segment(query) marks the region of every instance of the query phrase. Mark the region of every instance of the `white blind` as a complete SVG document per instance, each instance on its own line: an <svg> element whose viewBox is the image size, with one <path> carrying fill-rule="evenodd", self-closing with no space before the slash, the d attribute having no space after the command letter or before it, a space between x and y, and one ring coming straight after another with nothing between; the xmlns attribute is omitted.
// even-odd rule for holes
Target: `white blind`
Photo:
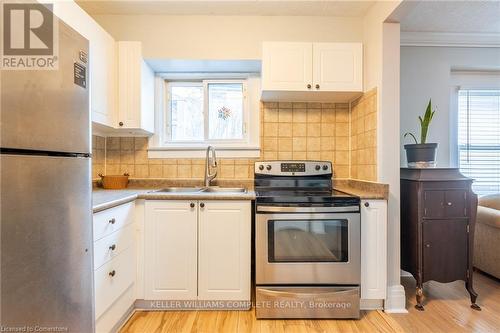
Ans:
<svg viewBox="0 0 500 333"><path fill-rule="evenodd" d="M473 188L476 193L481 195L492 193L500 193L500 90L459 90L458 96L459 122L458 140L459 152L459 165L461 172L465 175L474 179Z"/></svg>

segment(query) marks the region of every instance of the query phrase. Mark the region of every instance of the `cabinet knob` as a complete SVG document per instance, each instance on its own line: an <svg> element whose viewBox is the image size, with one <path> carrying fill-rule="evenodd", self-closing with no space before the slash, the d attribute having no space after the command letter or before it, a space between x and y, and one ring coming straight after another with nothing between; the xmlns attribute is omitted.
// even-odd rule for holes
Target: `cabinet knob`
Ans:
<svg viewBox="0 0 500 333"><path fill-rule="evenodd" d="M204 203L200 203L200 207L203 208L205 207L205 204Z"/></svg>
<svg viewBox="0 0 500 333"><path fill-rule="evenodd" d="M430 248L431 245L429 244L425 244L426 249L427 248Z"/></svg>
<svg viewBox="0 0 500 333"><path fill-rule="evenodd" d="M109 276L114 277L116 275L116 271L114 270L113 270L107 274L109 274Z"/></svg>
<svg viewBox="0 0 500 333"><path fill-rule="evenodd" d="M113 251L116 249L116 245L114 244L110 246L109 245L109 249Z"/></svg>
<svg viewBox="0 0 500 333"><path fill-rule="evenodd" d="M192 208L196 207L195 206L195 205L192 201L190 204L191 209Z"/></svg>
<svg viewBox="0 0 500 333"><path fill-rule="evenodd" d="M447 202L447 206L452 206L452 202Z"/></svg>
<svg viewBox="0 0 500 333"><path fill-rule="evenodd" d="M309 89L313 88L312 87L311 84L308 84L307 87Z"/></svg>
<svg viewBox="0 0 500 333"><path fill-rule="evenodd" d="M316 89L319 89L320 87L319 83L318 85L317 83L315 86Z"/></svg>
<svg viewBox="0 0 500 333"><path fill-rule="evenodd" d="M369 207L369 202L365 202L364 205L365 207Z"/></svg>
<svg viewBox="0 0 500 333"><path fill-rule="evenodd" d="M120 121L119 124L120 127L124 125L124 123Z"/></svg>
<svg viewBox="0 0 500 333"><path fill-rule="evenodd" d="M108 221L110 224L115 224L116 221L115 218L113 218Z"/></svg>

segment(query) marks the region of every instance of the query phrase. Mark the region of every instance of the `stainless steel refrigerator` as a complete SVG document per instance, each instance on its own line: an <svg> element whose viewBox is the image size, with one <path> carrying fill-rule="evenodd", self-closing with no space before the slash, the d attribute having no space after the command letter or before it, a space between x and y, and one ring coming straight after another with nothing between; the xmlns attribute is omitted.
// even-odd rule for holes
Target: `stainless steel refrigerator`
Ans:
<svg viewBox="0 0 500 333"><path fill-rule="evenodd" d="M91 180L91 149L88 76L88 41L59 20L59 70L10 70L1 72L0 144L1 148L0 162L1 258L1 280L0 327L37 327L57 328L71 332L94 332L93 307Z"/></svg>

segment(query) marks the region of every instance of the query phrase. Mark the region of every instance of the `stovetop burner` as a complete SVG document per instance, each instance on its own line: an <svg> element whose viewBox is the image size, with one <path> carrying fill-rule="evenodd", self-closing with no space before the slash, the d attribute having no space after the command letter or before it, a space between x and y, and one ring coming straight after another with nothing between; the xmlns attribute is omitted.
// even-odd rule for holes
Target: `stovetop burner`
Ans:
<svg viewBox="0 0 500 333"><path fill-rule="evenodd" d="M333 168L331 162L321 161L264 161L255 163L255 178L254 189L256 193L256 200L259 204L302 205L317 205L332 206L359 205L359 198L343 192L333 189L332 184Z"/></svg>

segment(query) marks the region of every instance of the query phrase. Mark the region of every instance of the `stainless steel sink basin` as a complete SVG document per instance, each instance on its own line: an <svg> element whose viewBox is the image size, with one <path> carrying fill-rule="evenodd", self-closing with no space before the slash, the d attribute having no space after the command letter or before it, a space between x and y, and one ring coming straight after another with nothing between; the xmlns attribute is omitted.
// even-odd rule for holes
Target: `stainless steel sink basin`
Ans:
<svg viewBox="0 0 500 333"><path fill-rule="evenodd" d="M209 187L169 187L155 191L155 193L198 193L202 192L207 193L245 193L248 191L244 188L230 187L224 187L213 186Z"/></svg>
<svg viewBox="0 0 500 333"><path fill-rule="evenodd" d="M239 188L221 187L217 187L213 186L215 187L210 187L202 189L203 192L210 193L246 193L247 190L244 188Z"/></svg>
<svg viewBox="0 0 500 333"><path fill-rule="evenodd" d="M199 187L169 187L162 189L155 191L156 192L178 193L192 193L199 192L203 190L203 188Z"/></svg>

